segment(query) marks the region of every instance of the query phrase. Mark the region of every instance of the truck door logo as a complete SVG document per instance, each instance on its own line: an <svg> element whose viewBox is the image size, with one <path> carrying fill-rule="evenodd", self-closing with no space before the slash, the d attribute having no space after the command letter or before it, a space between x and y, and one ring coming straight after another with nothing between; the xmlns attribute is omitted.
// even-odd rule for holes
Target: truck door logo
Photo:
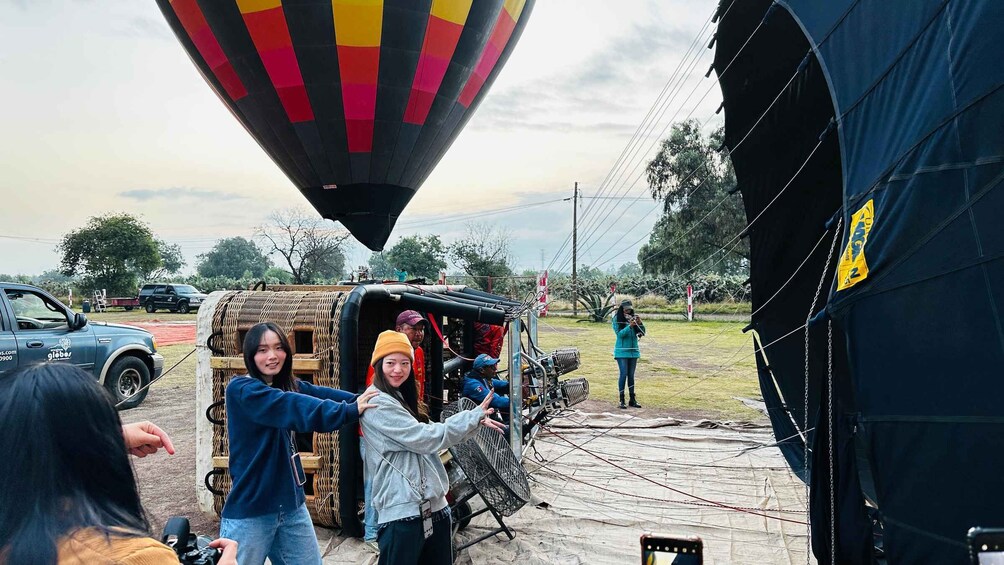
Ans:
<svg viewBox="0 0 1004 565"><path fill-rule="evenodd" d="M72 345L72 340L64 337L59 340L57 346L51 348L46 358L50 361L54 361L69 360L72 356L72 352L69 351Z"/></svg>

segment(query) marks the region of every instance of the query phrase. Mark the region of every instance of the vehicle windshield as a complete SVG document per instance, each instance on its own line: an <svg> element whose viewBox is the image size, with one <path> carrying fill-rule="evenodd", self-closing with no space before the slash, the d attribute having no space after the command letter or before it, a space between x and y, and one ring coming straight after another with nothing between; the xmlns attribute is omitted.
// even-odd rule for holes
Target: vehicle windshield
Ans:
<svg viewBox="0 0 1004 565"><path fill-rule="evenodd" d="M56 321L66 322L66 313L57 304L39 295L29 291L7 290L6 294L16 317L20 318L25 317L39 320Z"/></svg>
<svg viewBox="0 0 1004 565"><path fill-rule="evenodd" d="M175 285L174 288L177 293L182 294L201 294L201 291L190 285Z"/></svg>

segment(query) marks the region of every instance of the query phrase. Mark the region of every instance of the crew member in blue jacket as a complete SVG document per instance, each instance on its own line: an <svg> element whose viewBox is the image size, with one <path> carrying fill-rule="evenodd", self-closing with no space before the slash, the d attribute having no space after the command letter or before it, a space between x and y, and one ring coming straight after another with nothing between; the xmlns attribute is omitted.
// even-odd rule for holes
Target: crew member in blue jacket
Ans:
<svg viewBox="0 0 1004 565"><path fill-rule="evenodd" d="M493 358L486 354L480 354L474 360L472 369L464 375L462 394L479 405L489 393L496 392L490 404L501 416L504 422L508 424L509 420L510 399L505 393L510 385L508 381L494 378L496 374L497 366L499 359Z"/></svg>
<svg viewBox="0 0 1004 565"><path fill-rule="evenodd" d="M368 391L358 396L349 392L311 384L297 379L292 373L292 354L287 337L273 322L254 325L247 333L243 346L243 355L248 374L232 378L224 392L229 442L229 471L232 478L232 487L222 512L221 529L229 539L238 540L238 561L243 565L262 565L267 556L274 565L303 564L321 565L320 553L304 494L305 477L295 444L294 432L332 432L344 426L355 425L366 409L376 406L368 402L378 391Z"/></svg>

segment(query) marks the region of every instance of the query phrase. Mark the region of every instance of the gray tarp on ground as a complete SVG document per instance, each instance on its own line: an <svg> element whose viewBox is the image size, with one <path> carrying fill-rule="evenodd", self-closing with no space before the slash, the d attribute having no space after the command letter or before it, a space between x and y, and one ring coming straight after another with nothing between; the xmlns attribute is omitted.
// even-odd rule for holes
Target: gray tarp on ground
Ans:
<svg viewBox="0 0 1004 565"><path fill-rule="evenodd" d="M627 414L574 414L551 422L550 430L537 436L536 447L544 462L540 464L530 451L524 462L532 477L533 501L505 522L517 532L513 541L500 534L462 552L457 564L630 564L640 562L639 536L646 531L699 535L704 541L706 564L806 563L806 525L785 522L719 506L661 487L666 485L712 502L753 510L797 522L805 522L805 487L791 472L775 446L770 428L680 421L669 418L631 420ZM372 560L358 540L333 537L325 556L325 563L365 563ZM489 513L477 517L459 538L480 535L495 523ZM569 441L653 481L633 476L575 447Z"/></svg>

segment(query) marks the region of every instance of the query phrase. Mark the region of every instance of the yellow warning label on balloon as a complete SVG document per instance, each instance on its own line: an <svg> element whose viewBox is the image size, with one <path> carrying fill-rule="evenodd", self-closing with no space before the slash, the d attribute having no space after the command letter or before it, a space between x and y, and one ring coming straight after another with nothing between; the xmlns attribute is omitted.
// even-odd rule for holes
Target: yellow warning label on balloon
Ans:
<svg viewBox="0 0 1004 565"><path fill-rule="evenodd" d="M838 282L837 291L849 288L866 279L869 272L866 260L865 251L866 242L874 221L874 203L871 199L851 217L849 239L846 247L842 254L837 269Z"/></svg>

